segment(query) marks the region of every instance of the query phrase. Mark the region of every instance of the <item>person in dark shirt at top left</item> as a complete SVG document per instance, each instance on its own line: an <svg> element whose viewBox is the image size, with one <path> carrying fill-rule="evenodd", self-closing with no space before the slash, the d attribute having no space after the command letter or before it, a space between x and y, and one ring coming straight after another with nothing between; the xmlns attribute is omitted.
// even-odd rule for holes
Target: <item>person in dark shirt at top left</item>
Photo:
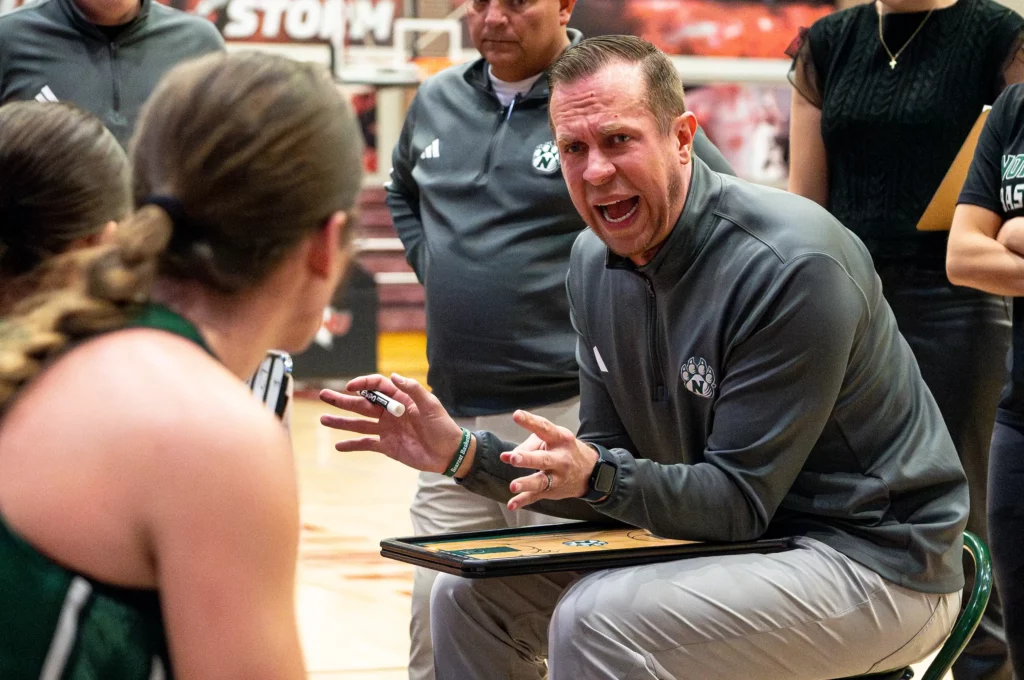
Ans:
<svg viewBox="0 0 1024 680"><path fill-rule="evenodd" d="M212 22L151 0L45 0L0 16L0 103L16 100L48 102L71 102L99 117L125 148L133 132L142 106L164 74L177 64L224 48L224 41Z"/></svg>

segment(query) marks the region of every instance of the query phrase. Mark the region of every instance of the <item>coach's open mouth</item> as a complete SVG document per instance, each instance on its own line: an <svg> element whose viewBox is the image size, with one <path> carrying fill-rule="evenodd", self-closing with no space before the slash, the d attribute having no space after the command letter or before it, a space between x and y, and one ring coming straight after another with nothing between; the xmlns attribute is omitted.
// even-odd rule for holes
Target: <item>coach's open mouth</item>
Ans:
<svg viewBox="0 0 1024 680"><path fill-rule="evenodd" d="M635 214L639 206L639 196L634 196L629 198L608 203L600 204L597 206L603 218L608 222L612 224L620 224L626 221Z"/></svg>

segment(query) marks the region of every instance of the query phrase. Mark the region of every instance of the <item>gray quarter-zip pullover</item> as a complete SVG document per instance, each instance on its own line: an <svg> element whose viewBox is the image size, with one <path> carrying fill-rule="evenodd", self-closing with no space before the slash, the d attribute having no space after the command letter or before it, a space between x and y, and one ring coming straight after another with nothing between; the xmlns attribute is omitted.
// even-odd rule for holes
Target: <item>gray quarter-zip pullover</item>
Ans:
<svg viewBox="0 0 1024 680"><path fill-rule="evenodd" d="M101 29L89 22L72 0L46 0L0 16L0 103L15 100L68 101L98 116L123 146L127 146L142 106L162 76L178 63L224 48L224 41L211 22L149 0L142 0L139 14L111 40Z"/></svg>
<svg viewBox="0 0 1024 680"><path fill-rule="evenodd" d="M947 593L962 588L961 537L968 511L967 482L943 420L888 306L865 246L824 209L800 197L714 173L697 159L684 211L653 261L642 267L611 254L592 232L583 232L574 247L567 283L578 339L581 386L580 438L608 451L618 464L615 487L605 500L590 506L579 500L537 503L530 508L553 515L592 517L594 512L669 537L715 541L747 540L764 536L807 536L820 540L894 582L924 592ZM463 483L470 490L500 500L509 499L508 481L527 473L501 463L497 454L513 446L480 432L476 461Z"/></svg>
<svg viewBox="0 0 1024 680"><path fill-rule="evenodd" d="M428 384L452 416L467 417L509 412L517 408L548 405L575 397L579 392L573 332L564 285L572 244L585 226L570 200L548 120L548 88L546 76L539 78L530 91L503 108L492 88L484 59L446 69L424 82L411 105L395 152L386 200L408 261L424 286L428 345ZM695 140L695 153L726 173L732 169L701 131ZM568 30L573 45L583 39L579 31Z"/></svg>

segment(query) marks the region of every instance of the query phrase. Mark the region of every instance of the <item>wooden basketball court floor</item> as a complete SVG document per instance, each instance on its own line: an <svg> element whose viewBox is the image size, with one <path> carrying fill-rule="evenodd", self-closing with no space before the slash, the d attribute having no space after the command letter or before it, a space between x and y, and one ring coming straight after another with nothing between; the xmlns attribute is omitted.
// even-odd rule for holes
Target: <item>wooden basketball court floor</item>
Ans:
<svg viewBox="0 0 1024 680"><path fill-rule="evenodd" d="M408 629L413 570L410 566L379 557L379 540L412 534L408 507L415 489L417 473L375 452L338 453L332 445L346 434L321 427L318 417L330 408L310 398L297 398L292 415L292 434L299 481L302 526L297 584L297 607L301 634L310 680L403 680L407 679ZM424 381L426 372L425 343L421 333L382 334L379 349L380 372L395 372ZM915 668L919 678L926 663Z"/></svg>
<svg viewBox="0 0 1024 680"><path fill-rule="evenodd" d="M312 398L299 398L294 404L291 426L299 483L302 522L297 589L297 610L309 677L313 680L406 680L409 638L408 633L413 567L379 557L380 539L413 534L408 508L416 487L417 473L375 452L338 453L333 444L347 434L321 427L318 417L331 409ZM379 371L388 375L392 370L424 382L426 372L425 339L422 333L390 333L381 335L378 348Z"/></svg>

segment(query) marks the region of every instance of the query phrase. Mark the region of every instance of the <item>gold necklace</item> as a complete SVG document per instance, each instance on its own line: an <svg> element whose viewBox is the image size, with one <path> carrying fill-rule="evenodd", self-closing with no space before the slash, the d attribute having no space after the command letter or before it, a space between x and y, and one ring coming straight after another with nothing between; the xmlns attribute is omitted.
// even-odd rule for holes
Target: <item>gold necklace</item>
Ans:
<svg viewBox="0 0 1024 680"><path fill-rule="evenodd" d="M898 51L894 54L885 43L883 35L882 12L878 8L878 31L881 44L890 58L889 65L891 69L895 69L898 57L901 55L911 42L921 30L931 15L935 8L933 7L926 15L917 28Z"/></svg>

